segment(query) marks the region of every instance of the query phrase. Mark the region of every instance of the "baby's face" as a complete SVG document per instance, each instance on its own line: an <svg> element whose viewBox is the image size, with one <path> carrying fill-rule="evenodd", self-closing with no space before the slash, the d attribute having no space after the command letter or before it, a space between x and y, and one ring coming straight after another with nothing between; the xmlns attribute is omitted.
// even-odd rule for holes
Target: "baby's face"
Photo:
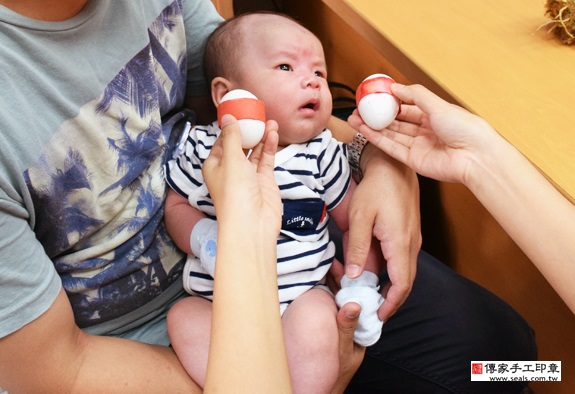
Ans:
<svg viewBox="0 0 575 394"><path fill-rule="evenodd" d="M236 88L246 89L254 94L265 103L267 119L273 119L279 123L280 147L295 143L302 143L318 135L326 126L332 110L332 98L328 86L326 64L322 45L314 35L294 22L275 15L253 16L263 20L248 25L244 48L238 68L240 77ZM250 29L255 25L257 29Z"/></svg>

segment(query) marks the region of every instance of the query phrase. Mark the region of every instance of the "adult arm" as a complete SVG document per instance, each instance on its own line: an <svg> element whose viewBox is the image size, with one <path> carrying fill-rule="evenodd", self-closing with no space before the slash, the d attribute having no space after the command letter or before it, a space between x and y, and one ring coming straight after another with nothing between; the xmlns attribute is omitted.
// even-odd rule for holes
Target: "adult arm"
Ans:
<svg viewBox="0 0 575 394"><path fill-rule="evenodd" d="M138 392L181 392L200 393L201 391L189 377L170 348L145 344L125 339L89 335L80 330L75 324L72 309L63 289L48 310L32 322L0 340L0 386L11 393L30 392L56 393L73 392L89 393L94 392L119 393Z"/></svg>
<svg viewBox="0 0 575 394"><path fill-rule="evenodd" d="M217 271L214 301L214 320L206 391L241 392L242 388L251 393L265 386L264 391L277 392L279 386L290 392L289 373L285 353L277 298L276 243L281 215L279 192L273 178L273 152L277 143L277 133L261 155L256 152L252 160L262 157L257 178L262 181L262 195L277 196L277 207L262 198L259 205L249 194L261 189L246 187L250 178L244 175L249 170L232 161L222 160L224 172L216 172L211 182L222 187L220 194L213 186L216 207L225 195L225 204L230 210L220 209L223 230L218 249L218 261L225 269ZM88 335L76 327L71 307L65 294L62 290L48 310L32 322L0 340L0 386L12 393L25 392L168 392L201 392L184 370L170 348L145 344L125 339ZM235 137L242 161L252 166L245 158L239 144L239 132L236 126ZM238 242L238 234L243 234L242 242ZM269 212L275 208L275 215ZM210 158L208 166L214 162Z"/></svg>
<svg viewBox="0 0 575 394"><path fill-rule="evenodd" d="M484 120L457 106L447 103L422 86L392 85L392 92L409 105L404 105L399 120L382 132L376 132L363 125L357 115L351 120L370 141L395 158L405 163L423 175L443 181L462 183L468 187L542 273L575 314L575 288L572 284L575 274L573 259L575 255L575 208L521 153L505 140Z"/></svg>
<svg viewBox="0 0 575 394"><path fill-rule="evenodd" d="M278 141L277 123L270 121L264 142L257 147L248 160L241 148L240 131L232 116L226 115L223 119L222 132L203 167L204 177L213 200L218 220L218 242L214 288L212 329L205 392L240 393L268 392L281 393L291 393L291 387L282 329L277 286L276 242L281 226L281 198L273 174L274 156Z"/></svg>
<svg viewBox="0 0 575 394"><path fill-rule="evenodd" d="M362 154L360 163L364 176L354 192L350 206L349 217L350 222L349 238L346 255L346 274L350 277L356 277L360 275L366 263L373 237L379 240L382 253L385 259L390 283L382 289L386 296L386 301L378 312L380 318L385 321L401 306L409 294L415 277L417 257L421 244L419 194L419 188L416 175L412 170L383 152L368 144ZM332 117L329 126L337 140L348 143L356 133L347 123ZM337 271L331 270L337 276Z"/></svg>
<svg viewBox="0 0 575 394"><path fill-rule="evenodd" d="M531 163L518 151L498 135L493 138L491 147L477 154L467 173L464 184L470 189L536 266L566 303L575 314L575 288L572 283L575 278L575 207L555 189Z"/></svg>

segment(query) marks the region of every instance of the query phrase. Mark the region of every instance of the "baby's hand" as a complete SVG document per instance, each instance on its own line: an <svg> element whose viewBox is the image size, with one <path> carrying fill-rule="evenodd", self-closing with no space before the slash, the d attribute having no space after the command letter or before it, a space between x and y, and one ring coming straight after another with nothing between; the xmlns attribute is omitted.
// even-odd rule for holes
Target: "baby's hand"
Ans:
<svg viewBox="0 0 575 394"><path fill-rule="evenodd" d="M200 259L201 265L213 279L215 276L215 266L217 242L217 238L218 226L216 221L208 218L205 218L198 221L194 227L190 236L190 246L193 254Z"/></svg>

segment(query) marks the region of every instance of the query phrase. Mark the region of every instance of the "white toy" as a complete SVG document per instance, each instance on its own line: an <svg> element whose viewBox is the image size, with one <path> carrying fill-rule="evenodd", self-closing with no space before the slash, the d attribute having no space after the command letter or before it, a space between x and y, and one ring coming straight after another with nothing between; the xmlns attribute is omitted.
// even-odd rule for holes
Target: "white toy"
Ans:
<svg viewBox="0 0 575 394"><path fill-rule="evenodd" d="M242 89L236 89L230 91L223 96L221 101L217 108L218 118L218 123L221 127L221 119L224 114L231 114L237 119L242 133L242 149L250 149L256 146L262 139L265 129L265 108L264 103L251 93Z"/></svg>
<svg viewBox="0 0 575 394"><path fill-rule="evenodd" d="M375 130L381 130L387 127L396 117L400 111L400 101L397 97L393 95L390 89L391 84L395 82L392 78L384 74L373 74L362 81L356 91L356 103L359 114L366 125Z"/></svg>

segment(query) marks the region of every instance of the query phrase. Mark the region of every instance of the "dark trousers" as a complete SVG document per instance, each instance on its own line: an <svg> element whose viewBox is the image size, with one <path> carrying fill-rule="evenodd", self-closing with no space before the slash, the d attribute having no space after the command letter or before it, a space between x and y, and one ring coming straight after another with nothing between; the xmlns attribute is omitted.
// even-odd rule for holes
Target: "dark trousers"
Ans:
<svg viewBox="0 0 575 394"><path fill-rule="evenodd" d="M423 252L419 255L417 273L412 291L406 302L390 320L385 323L379 342L368 348L363 363L348 387L347 393L399 393L403 394L430 393L519 393L527 384L522 382L497 383L493 382L470 382L470 362L474 360L497 361L513 361L536 360L537 354L533 331L522 317L515 312L510 306L490 292L456 273L434 258Z"/></svg>

